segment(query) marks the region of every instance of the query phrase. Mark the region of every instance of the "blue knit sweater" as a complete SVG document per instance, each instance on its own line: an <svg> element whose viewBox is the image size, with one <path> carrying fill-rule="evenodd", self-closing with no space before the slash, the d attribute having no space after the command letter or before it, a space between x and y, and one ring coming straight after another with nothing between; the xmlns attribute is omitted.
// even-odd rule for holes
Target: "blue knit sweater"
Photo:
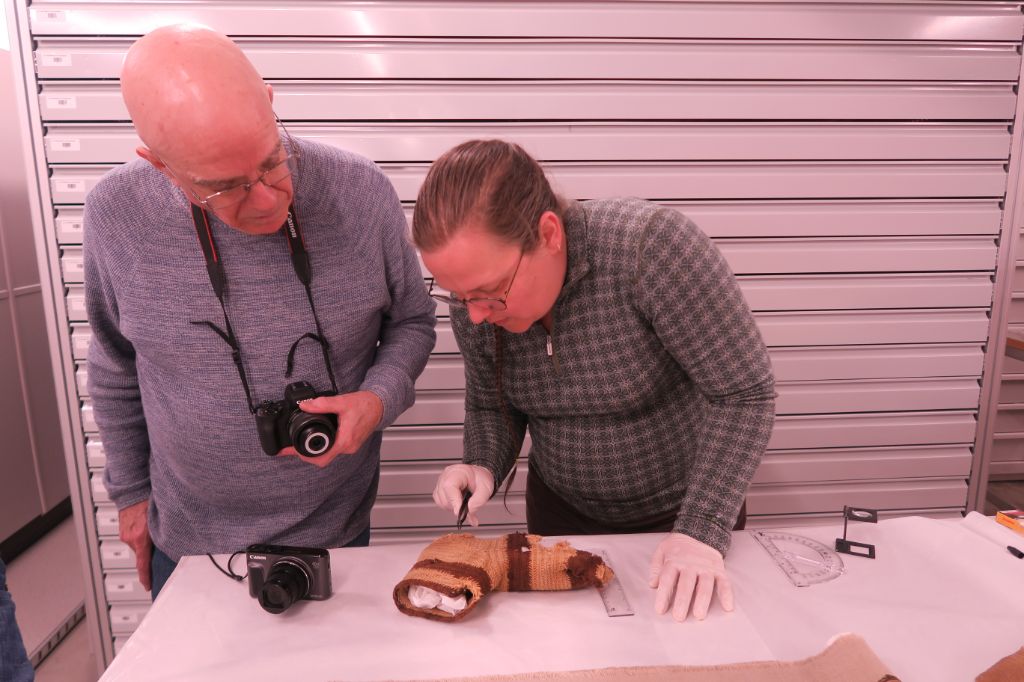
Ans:
<svg viewBox="0 0 1024 682"><path fill-rule="evenodd" d="M89 350L89 389L107 458L105 484L118 509L149 499L149 528L155 544L173 559L189 554L235 551L255 541L330 547L348 543L367 527L378 480L381 433L377 430L355 456L339 456L324 470L291 457L268 457L261 451L255 426L228 346L213 330L189 322L207 319L223 327L223 317L208 278L186 198L147 162L135 161L111 171L88 196L85 213L86 300L93 339ZM302 165L296 179L295 205L311 260L313 297L327 339L339 392L373 390L384 403L383 429L414 402L414 385L434 344L434 316L397 196L385 176L368 160L332 147L301 140ZM226 226L211 215L214 238L227 272L226 308L237 337L254 401L281 400L286 383L306 379L320 392L331 387L319 345L307 339L298 346L292 378L284 377L289 347L302 335L316 330L305 292L293 270L284 233L253 237Z"/></svg>

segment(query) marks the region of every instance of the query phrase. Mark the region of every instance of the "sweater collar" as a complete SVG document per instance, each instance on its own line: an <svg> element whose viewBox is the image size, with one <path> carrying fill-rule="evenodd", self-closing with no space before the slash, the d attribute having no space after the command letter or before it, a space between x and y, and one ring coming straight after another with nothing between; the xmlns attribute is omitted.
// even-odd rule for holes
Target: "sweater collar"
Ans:
<svg viewBox="0 0 1024 682"><path fill-rule="evenodd" d="M567 208L563 217L563 222L567 244L567 268L565 281L562 287L563 291L568 290L585 276L590 271L588 234L585 210L581 202L574 201Z"/></svg>

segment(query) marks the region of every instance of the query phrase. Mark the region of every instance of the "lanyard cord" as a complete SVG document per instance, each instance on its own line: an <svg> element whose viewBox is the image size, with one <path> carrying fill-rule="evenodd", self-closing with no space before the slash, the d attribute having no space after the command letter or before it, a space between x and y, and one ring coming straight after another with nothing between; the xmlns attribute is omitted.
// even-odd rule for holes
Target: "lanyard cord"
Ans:
<svg viewBox="0 0 1024 682"><path fill-rule="evenodd" d="M288 243L294 270L305 290L316 328L316 335L306 334L299 338L292 346L289 352L286 373L286 377L290 377L292 373L294 354L298 344L303 338L313 338L319 342L334 394L338 392L330 359L329 350L329 344L324 334L315 306L311 290L311 269L308 252L305 247L297 216L293 204L289 209L284 227Z"/></svg>
<svg viewBox="0 0 1024 682"><path fill-rule="evenodd" d="M225 324L224 329L209 321L191 321L192 324L207 326L216 332L232 349L232 358L241 381L250 411L255 414L257 409L254 403L242 360L240 346L233 330L226 308L224 297L226 274L215 245L208 217L205 210L192 203L192 217L203 253L210 282L221 307ZM290 206L285 227L292 263L297 276L304 287L317 330L316 334L306 333L293 343L288 355L286 377L291 377L295 352L299 343L306 338L311 338L319 342L334 393L338 392L330 359L329 345L324 335L315 307L310 287L311 273L309 258L294 210L294 206Z"/></svg>

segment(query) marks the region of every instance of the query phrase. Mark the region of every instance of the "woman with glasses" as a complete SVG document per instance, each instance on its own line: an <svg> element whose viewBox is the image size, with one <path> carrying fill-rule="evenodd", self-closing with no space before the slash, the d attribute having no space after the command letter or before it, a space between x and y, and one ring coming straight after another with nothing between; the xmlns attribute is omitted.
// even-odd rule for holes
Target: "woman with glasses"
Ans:
<svg viewBox="0 0 1024 682"><path fill-rule="evenodd" d="M469 522L513 469L528 426L532 441L526 487L527 522L530 533L554 535L668 531L651 558L651 586L656 588L655 609L683 621L690 611L700 620L707 614L713 592L727 611L734 601L722 560L741 512L746 490L768 442L774 419L774 381L765 345L731 271L718 250L694 224L678 212L634 198L565 203L554 194L539 164L518 146L498 139L461 143L434 162L419 193L413 218L413 237L431 274L430 295L447 305L466 371L466 413L463 463L447 467L436 484L434 502L458 515L467 494Z"/></svg>

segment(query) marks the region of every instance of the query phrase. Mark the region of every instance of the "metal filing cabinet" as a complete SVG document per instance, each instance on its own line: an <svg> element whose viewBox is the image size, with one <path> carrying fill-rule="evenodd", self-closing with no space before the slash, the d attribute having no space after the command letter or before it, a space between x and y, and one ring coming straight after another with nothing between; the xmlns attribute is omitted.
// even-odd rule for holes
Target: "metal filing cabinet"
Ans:
<svg viewBox="0 0 1024 682"><path fill-rule="evenodd" d="M131 554L116 538L116 515L96 481L105 459L83 388L89 335L81 300L82 201L106 170L133 157L137 142L115 80L131 40L159 24L194 20L234 36L275 91L275 109L293 133L372 157L391 179L408 211L431 161L449 147L471 137L504 137L521 143L545 165L561 194L575 199L634 194L687 213L716 242L736 274L769 347L778 380L778 420L749 497L750 525L790 524L835 513L844 503L881 508L885 514L955 515L974 505L990 459L980 435L996 401L1024 405L1024 369L994 382L990 326L1012 308L1013 320L1024 321L1009 297L1008 245L1015 238L1021 133L1017 92L1024 18L1019 2L698 2L431 2L428 9L394 1L302 3L286 11L262 2L77 2L4 0L15 10L14 45L25 63L24 105L29 114L38 189L40 261L53 292L51 323L62 353L57 382L68 391L67 423L74 433L82 530L93 553L88 562L104 660L109 660L145 613L145 597L131 581ZM438 470L461 455L464 383L458 350L443 307L435 352L417 384L418 402L384 435L380 495L372 516L375 543L428 538L451 528L450 513L435 508L429 496ZM504 506L489 504L480 517L494 532L523 525L524 505L521 473Z"/></svg>

